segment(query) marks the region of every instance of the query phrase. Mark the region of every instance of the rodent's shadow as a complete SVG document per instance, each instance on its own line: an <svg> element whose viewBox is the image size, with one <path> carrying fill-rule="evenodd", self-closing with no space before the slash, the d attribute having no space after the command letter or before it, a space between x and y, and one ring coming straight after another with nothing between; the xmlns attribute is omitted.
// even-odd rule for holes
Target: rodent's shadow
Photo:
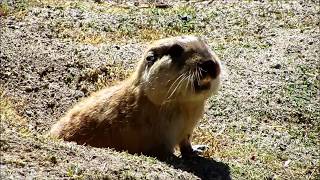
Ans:
<svg viewBox="0 0 320 180"><path fill-rule="evenodd" d="M191 173L197 176L201 179L206 180L217 180L215 179L224 180L231 180L230 173L230 169L228 165L222 162L218 162L212 159L199 156L188 158L181 158L174 156L173 156L164 161L164 162L171 165L175 168L183 170Z"/></svg>

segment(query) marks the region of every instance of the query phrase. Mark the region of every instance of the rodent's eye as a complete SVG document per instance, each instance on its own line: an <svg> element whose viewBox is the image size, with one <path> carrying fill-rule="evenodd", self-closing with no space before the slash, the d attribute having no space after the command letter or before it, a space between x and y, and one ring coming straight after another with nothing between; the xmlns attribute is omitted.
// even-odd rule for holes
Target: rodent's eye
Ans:
<svg viewBox="0 0 320 180"><path fill-rule="evenodd" d="M150 54L146 57L146 61L150 64L153 64L156 60L156 56L154 54Z"/></svg>

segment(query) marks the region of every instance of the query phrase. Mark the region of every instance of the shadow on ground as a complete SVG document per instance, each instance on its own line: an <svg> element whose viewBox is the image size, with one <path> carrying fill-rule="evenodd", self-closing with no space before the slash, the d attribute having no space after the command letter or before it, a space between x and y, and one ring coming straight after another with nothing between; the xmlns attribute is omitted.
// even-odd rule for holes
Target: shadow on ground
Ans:
<svg viewBox="0 0 320 180"><path fill-rule="evenodd" d="M180 158L175 156L165 161L167 163L171 165L175 168L183 170L193 174L204 180L231 180L230 173L230 169L228 165L224 163L215 161L215 160L208 158L200 157L200 156L189 158Z"/></svg>

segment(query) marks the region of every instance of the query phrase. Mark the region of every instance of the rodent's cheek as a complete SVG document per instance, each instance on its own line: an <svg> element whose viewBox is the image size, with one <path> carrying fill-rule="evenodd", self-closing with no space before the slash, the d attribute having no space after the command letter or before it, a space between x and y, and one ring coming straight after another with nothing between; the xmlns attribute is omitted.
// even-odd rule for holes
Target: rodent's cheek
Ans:
<svg viewBox="0 0 320 180"><path fill-rule="evenodd" d="M149 71L147 70L145 70L142 76L142 80L143 82L147 82L149 78Z"/></svg>
<svg viewBox="0 0 320 180"><path fill-rule="evenodd" d="M155 65L151 66L150 68L146 69L145 70L143 76L143 78L147 81L148 81L153 78L156 77L156 76L158 69L154 67Z"/></svg>
<svg viewBox="0 0 320 180"><path fill-rule="evenodd" d="M166 98L166 92L164 88L159 86L159 82L158 84L154 82L148 82L145 87L144 90L146 95L151 102L158 105L162 104L163 102Z"/></svg>
<svg viewBox="0 0 320 180"><path fill-rule="evenodd" d="M212 94L217 94L219 89L220 89L221 83L220 75L218 76L214 79L211 81L211 90Z"/></svg>

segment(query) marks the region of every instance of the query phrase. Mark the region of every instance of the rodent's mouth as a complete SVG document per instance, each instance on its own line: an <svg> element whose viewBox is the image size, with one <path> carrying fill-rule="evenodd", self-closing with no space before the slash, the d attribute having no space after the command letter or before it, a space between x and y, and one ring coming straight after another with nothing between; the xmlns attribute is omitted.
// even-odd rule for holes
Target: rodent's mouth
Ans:
<svg viewBox="0 0 320 180"><path fill-rule="evenodd" d="M220 81L216 81L220 73L220 63L212 60L208 60L206 61L198 62L189 68L184 70L183 72L174 79L170 80L168 84L167 96L167 100L173 97L179 93L176 92L189 92L198 94L200 93L213 92L215 91L210 91L217 89ZM186 93L181 93L184 94Z"/></svg>
<svg viewBox="0 0 320 180"><path fill-rule="evenodd" d="M198 64L197 67L196 72L197 70L198 77L194 82L194 86L196 91L209 90L211 87L211 81L217 77L220 73L220 67L218 63L214 61L210 60L203 62Z"/></svg>
<svg viewBox="0 0 320 180"><path fill-rule="evenodd" d="M196 92L202 91L205 90L209 90L211 87L211 82L212 78L208 75L207 76L203 78L198 81L194 81L194 85Z"/></svg>

